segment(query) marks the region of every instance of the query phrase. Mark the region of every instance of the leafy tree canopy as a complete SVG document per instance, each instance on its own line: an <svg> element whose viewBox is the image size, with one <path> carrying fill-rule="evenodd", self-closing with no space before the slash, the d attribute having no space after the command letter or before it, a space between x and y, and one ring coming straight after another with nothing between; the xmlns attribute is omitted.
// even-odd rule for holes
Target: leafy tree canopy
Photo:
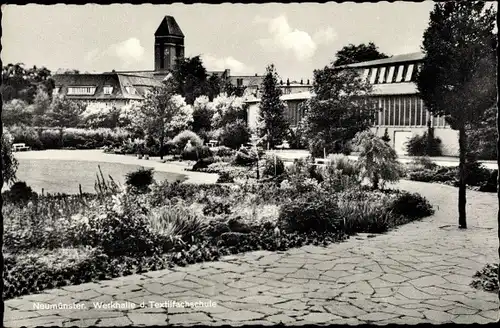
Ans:
<svg viewBox="0 0 500 328"><path fill-rule="evenodd" d="M335 61L333 62L333 66L338 66L379 59L388 58L386 54L379 52L378 48L373 42L369 42L368 45L364 44L355 45L351 44L344 46L341 50L337 51Z"/></svg>

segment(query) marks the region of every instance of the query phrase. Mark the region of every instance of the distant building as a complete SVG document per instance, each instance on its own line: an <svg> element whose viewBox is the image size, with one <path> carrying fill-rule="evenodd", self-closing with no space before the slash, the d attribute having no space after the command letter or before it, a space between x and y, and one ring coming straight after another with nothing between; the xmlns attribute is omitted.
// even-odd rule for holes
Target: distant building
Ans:
<svg viewBox="0 0 500 328"><path fill-rule="evenodd" d="M178 58L184 58L185 50L184 40L185 36L173 16L165 16L158 27L154 34L155 41L154 46L154 70L128 71L116 71L101 73L81 74L77 71L53 75L55 86L54 93L73 99L88 102L100 102L117 106L124 105L131 101L142 101L148 89L161 85L161 81L166 78ZM244 95L245 99L256 99L260 97L261 86L264 76L258 75L231 75L229 68L221 71L207 71L208 76L215 74L224 81L228 81L235 86L245 87ZM307 83L287 80L279 85L284 95L308 91L312 88L308 79Z"/></svg>
<svg viewBox="0 0 500 328"><path fill-rule="evenodd" d="M444 117L433 117L425 107L423 101L419 96L417 87L415 83L416 76L424 56L422 52L413 53L395 56L388 58L347 65L346 67L356 70L373 85L373 94L378 103L378 107L382 109L375 119L375 126L373 130L377 135L382 136L387 128L392 145L399 154L406 154L405 143L414 135L422 135L427 129L428 120L434 129L435 136L441 139L443 155L454 156L458 154L458 132L452 129L445 121Z"/></svg>
<svg viewBox="0 0 500 328"><path fill-rule="evenodd" d="M414 53L394 56L388 58L346 65L345 68L354 69L373 85L373 95L378 103L378 107L382 109L375 118L375 125L371 130L381 137L387 129L392 145L399 154L406 154L405 144L409 138L415 135L422 135L427 129L428 120L434 129L435 136L441 139L443 155L455 157L458 153L458 132L450 128L443 117L433 117L426 109L422 100L418 95L418 91L415 82L416 75L424 57L423 53ZM297 94L283 95L282 99L287 105L287 116L291 125L296 125L305 114L299 108L300 104L311 97L313 93L305 91ZM260 99L249 99L248 121L249 127L256 127Z"/></svg>

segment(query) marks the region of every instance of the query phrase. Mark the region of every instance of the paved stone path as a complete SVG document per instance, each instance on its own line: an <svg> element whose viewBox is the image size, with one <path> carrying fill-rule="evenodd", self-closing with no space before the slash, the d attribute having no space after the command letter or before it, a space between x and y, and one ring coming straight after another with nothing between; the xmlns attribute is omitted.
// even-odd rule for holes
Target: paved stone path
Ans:
<svg viewBox="0 0 500 328"><path fill-rule="evenodd" d="M347 241L324 248L308 246L283 252L255 252L225 257L222 261L204 263L110 280L51 290L42 294L28 296L6 301L5 327L50 325L67 326L157 325L170 324L270 324L283 322L288 325L311 324L352 324L369 323L380 324L447 323L489 323L498 319L499 306L496 294L476 290L470 287L471 276L487 262L497 262L496 212L497 208L495 195L469 191L468 196L469 229L465 231L457 229L456 210L457 189L448 186L402 181L399 188L420 192L434 204L440 204L434 216L402 226L386 234L373 237L363 235L352 237ZM169 302L171 306L173 301L200 301L216 303L215 307L175 308L151 308L148 302ZM34 310L34 301L50 304L84 302L88 310ZM114 301L126 306L125 302L146 303L146 307L106 310L93 308L92 302L108 303Z"/></svg>

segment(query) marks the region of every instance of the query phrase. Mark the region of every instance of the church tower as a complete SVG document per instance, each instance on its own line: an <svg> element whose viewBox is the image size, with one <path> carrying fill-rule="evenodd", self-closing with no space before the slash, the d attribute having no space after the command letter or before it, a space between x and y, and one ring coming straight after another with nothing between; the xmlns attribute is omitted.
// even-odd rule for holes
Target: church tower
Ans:
<svg viewBox="0 0 500 328"><path fill-rule="evenodd" d="M155 72L162 74L166 74L166 72L174 67L177 58L184 58L184 35L173 16L165 16L155 33Z"/></svg>

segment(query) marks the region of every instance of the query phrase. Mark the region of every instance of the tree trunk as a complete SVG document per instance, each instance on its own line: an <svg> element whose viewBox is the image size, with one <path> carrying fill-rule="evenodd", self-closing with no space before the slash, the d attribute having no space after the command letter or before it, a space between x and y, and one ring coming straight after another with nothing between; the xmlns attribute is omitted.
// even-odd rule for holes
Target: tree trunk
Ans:
<svg viewBox="0 0 500 328"><path fill-rule="evenodd" d="M162 129L160 139L160 159L163 160L163 156L164 140L164 131L162 126Z"/></svg>
<svg viewBox="0 0 500 328"><path fill-rule="evenodd" d="M500 112L497 108L497 135L498 133L497 140L497 168L500 172ZM499 243L500 243L500 173L497 174L497 192L498 204L499 208L497 213L498 231L498 235ZM500 262L497 274L498 276L498 281L500 281ZM500 244L499 244L498 253L500 258ZM500 287L498 293L499 301L500 299Z"/></svg>
<svg viewBox="0 0 500 328"><path fill-rule="evenodd" d="M459 130L459 185L459 197L458 201L459 221L459 228L463 229L467 229L466 218L466 166L467 140L466 131L464 125Z"/></svg>

